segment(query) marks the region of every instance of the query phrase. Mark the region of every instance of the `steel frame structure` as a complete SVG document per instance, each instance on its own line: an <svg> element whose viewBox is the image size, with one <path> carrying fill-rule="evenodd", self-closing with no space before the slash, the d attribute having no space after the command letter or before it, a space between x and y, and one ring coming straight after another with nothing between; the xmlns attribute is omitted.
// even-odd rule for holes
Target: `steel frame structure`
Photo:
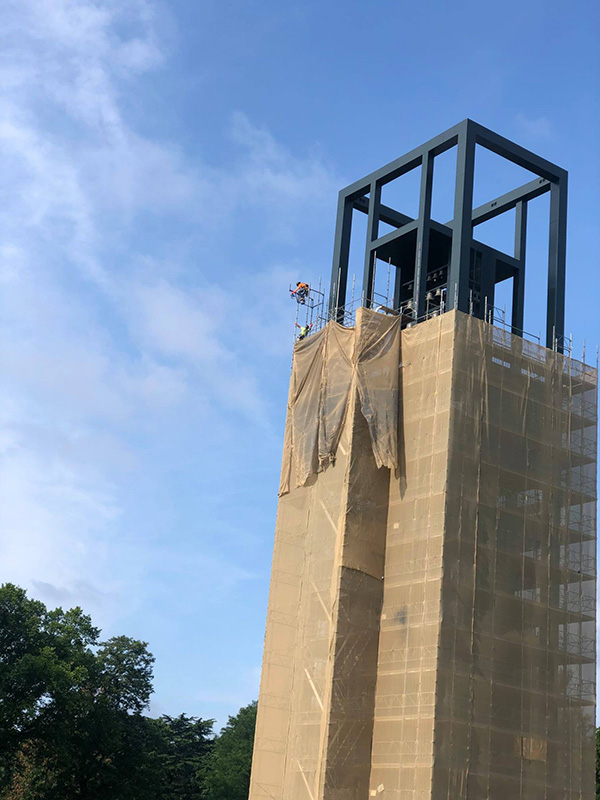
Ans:
<svg viewBox="0 0 600 800"><path fill-rule="evenodd" d="M329 308L330 318L343 322L346 303L352 215L355 210L366 213L368 217L361 305L372 307L376 260L383 257L396 267L394 309L401 306L403 284L411 287L410 305L416 322L425 317L427 285L436 266L430 257L431 238L447 243L448 260L444 268L446 300L444 310L456 309L484 318L484 307L494 306L494 285L507 278L513 278L512 333L523 335L525 263L528 201L550 191L549 248L547 302L546 346L563 352L567 203L567 171L471 120L467 119L339 192ZM539 176L534 180L473 210L473 189L475 152L477 144ZM430 218L435 157L456 146L457 158L453 220L442 224ZM422 167L418 218L414 219L381 203L382 187L419 166ZM516 213L514 254L503 253L473 239L473 230L476 226L515 207ZM379 236L380 221L391 225L395 231ZM473 309L473 288L480 300ZM477 264L477 279L474 274L475 260Z"/></svg>

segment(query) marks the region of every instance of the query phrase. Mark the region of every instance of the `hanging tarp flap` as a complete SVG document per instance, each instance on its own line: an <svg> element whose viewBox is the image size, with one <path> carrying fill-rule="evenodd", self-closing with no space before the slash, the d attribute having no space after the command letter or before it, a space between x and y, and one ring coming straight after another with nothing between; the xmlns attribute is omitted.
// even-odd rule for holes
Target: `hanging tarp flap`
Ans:
<svg viewBox="0 0 600 800"><path fill-rule="evenodd" d="M361 410L367 421L372 445L377 465L396 469L398 465L398 371L400 344L400 326L398 317L390 317L362 308L359 342L355 330L331 322L321 331L297 343L294 354L285 438L284 459L280 488L280 496L294 487L307 485L308 479L334 461L351 391L358 389Z"/></svg>
<svg viewBox="0 0 600 800"><path fill-rule="evenodd" d="M363 309L361 317L360 332L356 350L356 370L357 384L362 412L368 424L374 456L378 467L384 466L396 470L398 466L398 399L400 348L400 318L387 316Z"/></svg>
<svg viewBox="0 0 600 800"><path fill-rule="evenodd" d="M326 327L327 337L323 367L323 378L321 388L318 451L320 468L331 462L335 457L347 408L353 369L352 359L354 344L354 330L342 327L336 323L332 323Z"/></svg>
<svg viewBox="0 0 600 800"><path fill-rule="evenodd" d="M291 425L292 459L292 472L294 485L299 486L305 485L309 477L318 471L318 441L322 386L323 382L325 348L329 331L325 328L316 334L301 341L295 349L293 362L292 383L288 421Z"/></svg>

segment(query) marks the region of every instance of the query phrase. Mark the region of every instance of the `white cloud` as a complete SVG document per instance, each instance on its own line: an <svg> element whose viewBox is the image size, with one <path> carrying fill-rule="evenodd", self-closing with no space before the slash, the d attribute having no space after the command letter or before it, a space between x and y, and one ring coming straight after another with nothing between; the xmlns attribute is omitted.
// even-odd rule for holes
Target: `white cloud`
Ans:
<svg viewBox="0 0 600 800"><path fill-rule="evenodd" d="M286 199L296 202L321 204L327 196L327 191L334 182L331 172L318 157L310 156L305 159L296 158L277 142L267 129L255 126L244 113L237 111L232 116L231 135L233 140L242 146L247 155L242 173L249 190L254 189L254 199L263 198L271 204Z"/></svg>
<svg viewBox="0 0 600 800"><path fill-rule="evenodd" d="M87 601L89 611L97 613L103 621L111 610L115 611L126 584L121 564L112 566L110 532L120 513L114 487L93 469L75 470L74 465L55 453L40 457L34 453L29 439L25 448L15 442L3 452L0 479L2 498L0 509L0 562L2 566L2 579L30 588L52 601L43 587L53 586L58 591L71 593L75 602Z"/></svg>
<svg viewBox="0 0 600 800"><path fill-rule="evenodd" d="M226 167L192 162L180 147L147 136L133 118L131 104L149 71L160 69L166 60L157 34L156 5L145 0L9 0L2 11L8 45L0 59L0 140L4 165L0 242L2 373L0 443L2 447L0 578L31 587L49 602L81 602L108 621L142 596L145 573L165 561L143 531L123 532L125 475L144 474L144 454L153 449L157 415L187 414L193 400L193 424L210 415L268 429L270 412L254 368L267 358L290 348L282 314L275 311L275 293L293 277L286 265L266 266L253 276L253 319L248 321L244 297L232 292L225 264L209 284L200 264L190 263L189 247L180 238L181 225L213 256L215 231L238 230L240 215L252 215L257 239L294 240L303 221L321 213L325 197L333 197L335 183L327 166L316 154L295 156L241 113L233 115L230 133L238 156ZM135 229L141 220L147 231L159 224L174 258L171 264L149 255ZM197 567L235 583L247 579L246 571L232 564L220 570L206 553L198 555ZM170 232L169 221L176 216L178 225ZM189 261L177 261L178 247Z"/></svg>
<svg viewBox="0 0 600 800"><path fill-rule="evenodd" d="M517 124L523 133L525 135L531 139L539 140L540 139L548 139L553 138L555 134L553 126L549 119L544 116L536 118L531 118L519 112L516 119Z"/></svg>
<svg viewBox="0 0 600 800"><path fill-rule="evenodd" d="M162 279L152 284L132 286L127 295L130 311L130 323L132 332L144 349L158 357L162 356L186 366L203 386L218 399L219 404L238 410L258 424L265 425L267 416L263 398L253 373L224 341L224 331L237 316L231 312L237 304L229 300L224 291L216 287L206 287L202 290L182 290Z"/></svg>
<svg viewBox="0 0 600 800"><path fill-rule="evenodd" d="M269 234L285 242L296 241L298 233L298 218L300 213L305 220L321 214L336 196L340 185L329 166L317 155L311 154L304 158L295 157L279 144L266 129L255 126L246 115L238 111L232 115L231 135L234 141L242 148L245 155L234 177L238 198L244 203L266 207L269 213L264 220L268 227Z"/></svg>
<svg viewBox="0 0 600 800"><path fill-rule="evenodd" d="M224 316L222 312L225 300L223 293L215 290L196 292L184 291L162 280L152 285L133 287L137 302L135 314L140 334L147 345L164 354L183 358L195 362L221 359L229 355L220 342L218 327Z"/></svg>

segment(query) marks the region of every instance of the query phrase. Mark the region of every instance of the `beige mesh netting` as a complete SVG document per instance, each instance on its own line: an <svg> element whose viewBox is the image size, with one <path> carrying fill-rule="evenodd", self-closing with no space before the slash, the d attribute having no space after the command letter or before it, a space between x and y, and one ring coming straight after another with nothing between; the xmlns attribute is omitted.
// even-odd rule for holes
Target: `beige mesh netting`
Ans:
<svg viewBox="0 0 600 800"><path fill-rule="evenodd" d="M302 486L334 458L337 448L346 411L353 369L354 329L345 328L335 323L331 323L314 335L298 342L295 349L288 405L280 494L288 492L291 486Z"/></svg>
<svg viewBox="0 0 600 800"><path fill-rule="evenodd" d="M298 342L295 348L288 406L280 495L288 492L291 486L304 486L310 478L334 460L352 388L358 389L362 413L368 423L372 446L377 464L396 469L398 464L398 390L400 326L398 317L386 317L372 312L363 314L357 338L355 328L345 328L333 321L316 334Z"/></svg>
<svg viewBox="0 0 600 800"><path fill-rule="evenodd" d="M594 797L595 549L596 370L467 316L457 314L450 433L436 698L433 796L437 798L590 798Z"/></svg>
<svg viewBox="0 0 600 800"><path fill-rule="evenodd" d="M295 347L269 605L251 790L251 800L363 800L368 797L398 800L564 800L590 800L594 795L596 370L463 314L449 313L401 332L396 319L362 309L355 330L333 324Z"/></svg>

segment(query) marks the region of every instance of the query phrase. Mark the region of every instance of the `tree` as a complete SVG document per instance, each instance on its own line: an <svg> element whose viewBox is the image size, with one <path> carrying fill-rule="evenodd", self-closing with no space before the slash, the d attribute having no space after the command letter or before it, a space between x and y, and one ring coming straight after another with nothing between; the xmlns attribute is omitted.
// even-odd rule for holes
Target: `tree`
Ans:
<svg viewBox="0 0 600 800"><path fill-rule="evenodd" d="M206 768L204 772L204 799L209 800L247 800L249 791L252 756L256 718L257 703L254 702L240 710L235 717L230 717L227 724L215 740L212 752L208 755Z"/></svg>
<svg viewBox="0 0 600 800"><path fill-rule="evenodd" d="M256 709L256 703L240 710L215 740L212 733L213 721L184 715L151 719L143 715L151 696L154 660L145 643L122 635L100 642L100 632L80 608L48 610L41 602L30 599L24 590L10 584L0 586L0 800L215 800L247 800Z"/></svg>
<svg viewBox="0 0 600 800"><path fill-rule="evenodd" d="M160 765L161 782L157 797L161 800L202 800L202 774L205 760L212 748L213 742L212 729L214 720L204 720L182 714L177 717L163 716L155 720L147 720L153 728L156 736L155 754Z"/></svg>
<svg viewBox="0 0 600 800"><path fill-rule="evenodd" d="M123 711L141 713L147 706L153 690L152 686L154 657L147 651L147 644L124 636L118 636L111 639L101 646L96 657L98 672L98 683L103 697L115 708Z"/></svg>
<svg viewBox="0 0 600 800"><path fill-rule="evenodd" d="M28 599L25 591L11 584L0 586L0 774L7 769L7 763L25 741L47 737L61 722L75 697L73 689L82 690L88 680L94 659L90 646L97 642L99 631L91 625L91 620L77 608L65 613L60 608L49 613L42 603Z"/></svg>
<svg viewBox="0 0 600 800"><path fill-rule="evenodd" d="M0 587L0 799L68 800L81 797L111 800L145 800L144 775L150 792L154 784L151 752L147 745L149 730L141 712L147 705L152 689L152 665L154 660L145 643L121 636L99 643L100 632L79 608L64 611L60 608L50 611L40 602L29 599L24 590L11 584Z"/></svg>

